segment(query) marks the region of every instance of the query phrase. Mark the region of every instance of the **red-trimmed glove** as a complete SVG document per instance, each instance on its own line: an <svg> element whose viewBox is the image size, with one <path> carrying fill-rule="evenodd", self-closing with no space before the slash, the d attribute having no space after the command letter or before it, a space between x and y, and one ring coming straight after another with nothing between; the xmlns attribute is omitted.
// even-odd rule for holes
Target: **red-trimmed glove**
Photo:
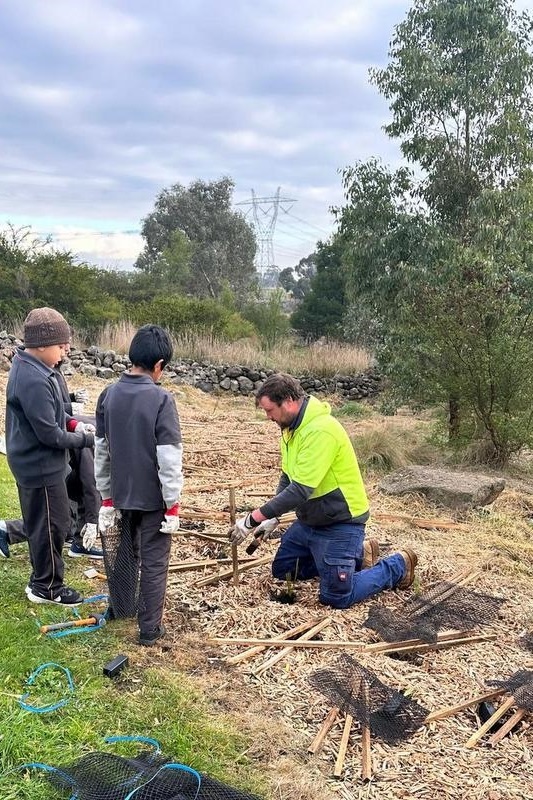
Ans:
<svg viewBox="0 0 533 800"><path fill-rule="evenodd" d="M120 519L121 515L120 510L114 508L112 498L102 499L102 504L99 511L98 522L98 528L101 533L105 533L106 530L111 527Z"/></svg>
<svg viewBox="0 0 533 800"><path fill-rule="evenodd" d="M180 525L179 515L180 505L177 503L165 512L165 516L160 528L160 532L164 534L173 534L178 532Z"/></svg>

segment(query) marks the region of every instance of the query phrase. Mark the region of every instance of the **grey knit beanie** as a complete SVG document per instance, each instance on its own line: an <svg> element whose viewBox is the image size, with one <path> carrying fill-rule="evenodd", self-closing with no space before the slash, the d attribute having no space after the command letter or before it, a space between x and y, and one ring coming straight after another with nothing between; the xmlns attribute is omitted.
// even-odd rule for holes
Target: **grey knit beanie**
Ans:
<svg viewBox="0 0 533 800"><path fill-rule="evenodd" d="M54 345L65 344L70 342L71 334L69 325L63 316L57 311L49 307L35 308L29 313L24 322L24 341L25 347L30 348L44 347Z"/></svg>

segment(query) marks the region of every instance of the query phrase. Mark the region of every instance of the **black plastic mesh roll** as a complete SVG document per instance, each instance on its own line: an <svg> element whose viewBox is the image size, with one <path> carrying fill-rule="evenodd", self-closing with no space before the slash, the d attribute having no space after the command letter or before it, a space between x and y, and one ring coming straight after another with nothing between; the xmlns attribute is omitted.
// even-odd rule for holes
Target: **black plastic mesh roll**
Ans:
<svg viewBox="0 0 533 800"><path fill-rule="evenodd" d="M139 600L139 562L137 554L138 550L135 544L131 513L123 512L121 517L115 525L109 528L101 535L110 599L110 606L115 618L125 618L134 617L138 614Z"/></svg>
<svg viewBox="0 0 533 800"><path fill-rule="evenodd" d="M87 755L71 765L59 767L46 775L56 787L68 791L71 797L74 793L77 800L126 800L131 794L132 800L260 800L257 797L227 785L206 775L198 774L184 766L174 764L170 760L152 752L143 752L135 758L127 758L111 754L95 752Z"/></svg>
<svg viewBox="0 0 533 800"><path fill-rule="evenodd" d="M399 612L391 610L379 604L374 604L370 607L368 617L362 625L376 631L384 641L397 641L417 638L429 643L436 641L439 631L446 629L466 630L481 627L489 623L495 619L504 600L503 599L445 582L440 582L426 593L407 602Z"/></svg>
<svg viewBox="0 0 533 800"><path fill-rule="evenodd" d="M396 744L409 738L421 725L428 714L427 710L400 692L382 683L374 673L346 654L342 654L332 668L319 670L310 676L310 683L344 713L351 715L370 730L373 735L390 744Z"/></svg>
<svg viewBox="0 0 533 800"><path fill-rule="evenodd" d="M487 685L501 688L513 696L515 702L518 707L529 712L533 712L533 670L519 670L505 680L495 680L487 681Z"/></svg>

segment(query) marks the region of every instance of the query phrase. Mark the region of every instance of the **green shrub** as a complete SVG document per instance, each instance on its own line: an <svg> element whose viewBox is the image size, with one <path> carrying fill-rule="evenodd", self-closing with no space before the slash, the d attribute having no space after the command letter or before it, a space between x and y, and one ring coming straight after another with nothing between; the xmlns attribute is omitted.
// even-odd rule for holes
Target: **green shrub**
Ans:
<svg viewBox="0 0 533 800"><path fill-rule="evenodd" d="M232 340L253 336L255 332L253 325L244 319L236 312L231 311L212 299L204 299L192 298L176 295L159 295L151 301L142 303L132 308L132 315L136 324L141 325L151 323L158 324L166 328L175 336L193 333L201 333Z"/></svg>
<svg viewBox="0 0 533 800"><path fill-rule="evenodd" d="M333 409L332 415L336 417L349 417L359 419L370 416L371 412L368 406L356 401L349 401L337 408Z"/></svg>

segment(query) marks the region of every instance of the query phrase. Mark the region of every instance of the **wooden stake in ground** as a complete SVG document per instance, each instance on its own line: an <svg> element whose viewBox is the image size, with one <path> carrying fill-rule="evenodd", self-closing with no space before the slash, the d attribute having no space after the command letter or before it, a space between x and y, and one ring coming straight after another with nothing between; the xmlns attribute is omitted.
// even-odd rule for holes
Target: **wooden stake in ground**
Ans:
<svg viewBox="0 0 533 800"><path fill-rule="evenodd" d="M362 737L361 741L362 751L362 779L366 782L371 780L372 774L370 726L365 722L361 722L362 728ZM363 681L362 689L363 697L363 704L366 710L369 708L369 694L368 685Z"/></svg>
<svg viewBox="0 0 533 800"><path fill-rule="evenodd" d="M321 750L325 739L328 733L335 724L339 715L339 709L337 706L333 706L327 715L320 729L308 748L309 753L315 754Z"/></svg>
<svg viewBox="0 0 533 800"><path fill-rule="evenodd" d="M337 757L333 773L334 777L341 777L344 765L353 719L352 715L347 714Z"/></svg>
<svg viewBox="0 0 533 800"><path fill-rule="evenodd" d="M233 579L234 585L239 585L239 566L237 545L232 542L231 548L233 571ZM229 490L229 505L230 523L232 527L236 524L236 507L235 488L232 486Z"/></svg>

